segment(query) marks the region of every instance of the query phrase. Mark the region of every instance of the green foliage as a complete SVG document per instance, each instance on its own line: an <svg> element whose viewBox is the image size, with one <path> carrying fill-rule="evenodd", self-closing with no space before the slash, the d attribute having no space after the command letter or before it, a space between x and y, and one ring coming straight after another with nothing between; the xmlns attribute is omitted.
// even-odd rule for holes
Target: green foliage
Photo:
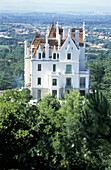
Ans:
<svg viewBox="0 0 111 170"><path fill-rule="evenodd" d="M106 97L102 93L97 91L98 92L93 91L93 93L92 93L87 96L88 100L85 105L83 114L82 119L82 135L86 137L87 139L89 148L93 156L94 155L96 159L96 166L101 165L100 168L105 168L106 165L107 167L107 158L111 153L110 149L111 145L110 146L111 140L111 120L110 116L111 114L111 110L110 105Z"/></svg>
<svg viewBox="0 0 111 170"><path fill-rule="evenodd" d="M28 91L24 88L21 92L17 89L6 91L0 98L0 164L0 168L3 169L45 169L68 169L66 170L75 169L83 169L101 169L110 168L110 145L111 141L110 136L111 123L110 116L110 106L105 96L98 92L97 93L89 94L88 98L81 97L78 91L70 91L70 93L65 95L65 102L64 100L61 106L56 97L54 98L49 94L39 101L38 105L36 106L29 105L28 103L31 98Z"/></svg>
<svg viewBox="0 0 111 170"><path fill-rule="evenodd" d="M0 167L2 169L6 168L6 169L11 167L13 164L13 166L15 169L17 165L18 168L20 168L18 159L20 154L25 150L27 142L27 139L29 135L29 131L31 127L34 123L33 121L33 117L36 117L35 112L33 112L33 109L29 106L27 106L27 102L30 100L31 96L28 95L26 90L25 89L21 92L15 89L14 90L5 92L1 98L0 96L0 158L1 162Z"/></svg>
<svg viewBox="0 0 111 170"><path fill-rule="evenodd" d="M23 85L23 79L24 71L23 67L24 69L24 63L23 65L24 59L23 55L24 53L23 46L10 46L9 49L4 49L0 50L0 89L2 90L11 89L17 87L22 87Z"/></svg>
<svg viewBox="0 0 111 170"><path fill-rule="evenodd" d="M91 86L92 89L103 90L110 91L111 89L111 66L110 68L111 62L111 57L106 57L106 56L102 54L95 60L89 60L89 63L88 61L87 66L90 70L90 80L92 85Z"/></svg>

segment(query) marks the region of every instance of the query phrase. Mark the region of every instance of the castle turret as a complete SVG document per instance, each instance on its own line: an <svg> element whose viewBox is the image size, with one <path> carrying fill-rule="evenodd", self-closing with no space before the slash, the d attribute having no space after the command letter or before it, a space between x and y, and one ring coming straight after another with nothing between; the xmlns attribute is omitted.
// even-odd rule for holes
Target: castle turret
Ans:
<svg viewBox="0 0 111 170"><path fill-rule="evenodd" d="M26 41L24 41L24 46L25 44L24 48L25 58L24 56L25 64L24 71L25 83L25 87L28 87L30 82L30 71L29 67L30 69L29 61L30 63L29 58L29 53L28 42Z"/></svg>
<svg viewBox="0 0 111 170"><path fill-rule="evenodd" d="M48 34L46 34L46 39L45 50L45 54L47 60L49 57L49 49L48 38Z"/></svg>
<svg viewBox="0 0 111 170"><path fill-rule="evenodd" d="M28 43L25 39L24 43L24 47L25 57L27 56L27 45Z"/></svg>
<svg viewBox="0 0 111 170"><path fill-rule="evenodd" d="M85 22L83 22L83 40L85 46Z"/></svg>

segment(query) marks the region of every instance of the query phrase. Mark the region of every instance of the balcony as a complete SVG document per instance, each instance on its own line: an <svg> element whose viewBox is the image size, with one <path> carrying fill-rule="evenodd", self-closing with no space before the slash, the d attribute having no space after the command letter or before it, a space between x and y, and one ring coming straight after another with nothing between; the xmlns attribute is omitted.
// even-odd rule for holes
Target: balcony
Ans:
<svg viewBox="0 0 111 170"><path fill-rule="evenodd" d="M65 74L72 74L72 71L65 71Z"/></svg>
<svg viewBox="0 0 111 170"><path fill-rule="evenodd" d="M68 89L73 89L73 86L71 85L66 85L65 88Z"/></svg>
<svg viewBox="0 0 111 170"><path fill-rule="evenodd" d="M85 88L85 84L80 84L80 88Z"/></svg>
<svg viewBox="0 0 111 170"><path fill-rule="evenodd" d="M63 75L70 74L74 75L74 71L64 71L63 74L65 74Z"/></svg>
<svg viewBox="0 0 111 170"><path fill-rule="evenodd" d="M61 75L61 72L53 72L53 71L48 74L50 75L56 75L54 76L58 75L56 76Z"/></svg>

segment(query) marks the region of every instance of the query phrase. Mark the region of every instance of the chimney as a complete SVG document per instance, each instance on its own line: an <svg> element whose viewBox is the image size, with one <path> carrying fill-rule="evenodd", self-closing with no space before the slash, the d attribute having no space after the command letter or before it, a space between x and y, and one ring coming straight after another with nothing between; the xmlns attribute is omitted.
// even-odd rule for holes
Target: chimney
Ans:
<svg viewBox="0 0 111 170"><path fill-rule="evenodd" d="M46 34L46 44L48 44L48 34Z"/></svg>
<svg viewBox="0 0 111 170"><path fill-rule="evenodd" d="M50 31L50 27L48 25L46 33L49 35Z"/></svg>
<svg viewBox="0 0 111 170"><path fill-rule="evenodd" d="M68 37L71 37L71 28L69 28L68 31Z"/></svg>
<svg viewBox="0 0 111 170"><path fill-rule="evenodd" d="M56 39L58 39L59 33L59 26L57 21L56 28Z"/></svg>
<svg viewBox="0 0 111 170"><path fill-rule="evenodd" d="M65 39L67 35L67 29L64 25L63 30L63 39Z"/></svg>
<svg viewBox="0 0 111 170"><path fill-rule="evenodd" d="M75 30L75 42L77 46L78 48L79 46L79 30Z"/></svg>
<svg viewBox="0 0 111 170"><path fill-rule="evenodd" d="M59 35L58 38L58 46L61 46L61 35Z"/></svg>
<svg viewBox="0 0 111 170"><path fill-rule="evenodd" d="M46 39L45 50L45 54L47 60L49 57L49 49L48 38L48 34L46 34Z"/></svg>

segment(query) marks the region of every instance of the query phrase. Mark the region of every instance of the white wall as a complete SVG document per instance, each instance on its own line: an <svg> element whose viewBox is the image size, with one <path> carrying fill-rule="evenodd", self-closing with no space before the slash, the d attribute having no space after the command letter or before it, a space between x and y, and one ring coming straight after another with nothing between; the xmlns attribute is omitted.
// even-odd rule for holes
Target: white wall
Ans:
<svg viewBox="0 0 111 170"><path fill-rule="evenodd" d="M32 77L31 88L36 92L37 89L42 89L40 90L45 91L44 94L49 93L53 94L52 93L52 90L57 90L58 94L58 98L59 96L59 91L61 88L65 88L66 82L66 78L68 78L68 77L72 79L72 87L76 89L79 89L80 87L80 82L79 84L80 78L81 77L85 77L86 79L86 88L88 88L89 84L89 73L87 72L80 72L80 70L84 70L85 61L85 49L86 48L82 47L77 48L77 47L72 40L70 36L66 39L66 40L62 47L57 52L55 48L52 53L52 59L47 58L43 59L39 59L35 57L31 59L32 64L32 68L31 77ZM72 74L67 74L65 73L67 64L73 65L72 66ZM53 59L53 52L55 53L59 53L59 59ZM53 86L52 84L52 80L54 79L57 79L57 86ZM37 82L38 77L41 77L41 85L38 85ZM71 58L69 61L67 58L67 53L71 53ZM53 64L56 64L56 72L53 72ZM38 64L41 64L41 71L38 71ZM28 68L28 62L26 62L26 72ZM37 52L41 52L40 48L39 49ZM42 96L43 98L43 95Z"/></svg>

